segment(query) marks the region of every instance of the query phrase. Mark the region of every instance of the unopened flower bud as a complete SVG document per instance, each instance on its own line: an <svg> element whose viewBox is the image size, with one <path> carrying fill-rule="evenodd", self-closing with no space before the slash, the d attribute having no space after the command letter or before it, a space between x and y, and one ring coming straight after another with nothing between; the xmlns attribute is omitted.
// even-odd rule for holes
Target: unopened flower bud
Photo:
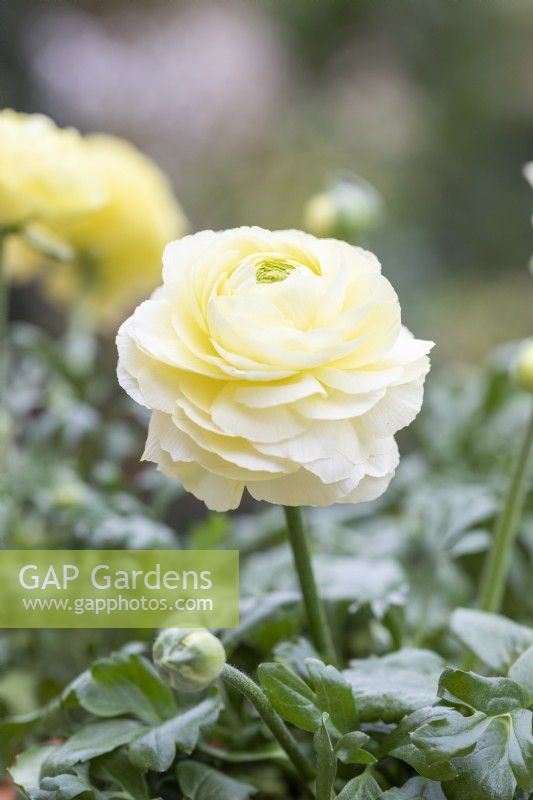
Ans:
<svg viewBox="0 0 533 800"><path fill-rule="evenodd" d="M153 660L162 678L177 690L184 692L196 692L207 688L220 674L226 661L226 653L220 640L204 628L191 629L175 628L170 628L161 631L154 644L153 651Z"/></svg>
<svg viewBox="0 0 533 800"><path fill-rule="evenodd" d="M533 340L526 344L520 353L516 362L514 374L515 380L518 386L525 391L533 393Z"/></svg>
<svg viewBox="0 0 533 800"><path fill-rule="evenodd" d="M383 214L383 203L381 197L374 187L359 177L347 175L333 179L327 189L311 198L304 209L304 226L311 233L317 236L341 239L352 243L378 224Z"/></svg>

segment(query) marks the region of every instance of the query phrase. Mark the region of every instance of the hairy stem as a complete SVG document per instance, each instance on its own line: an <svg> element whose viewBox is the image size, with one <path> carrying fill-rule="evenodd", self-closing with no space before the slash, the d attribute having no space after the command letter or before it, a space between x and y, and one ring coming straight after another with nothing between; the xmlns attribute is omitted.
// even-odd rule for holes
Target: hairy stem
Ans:
<svg viewBox="0 0 533 800"><path fill-rule="evenodd" d="M306 532L304 526L301 511L298 507L284 507L287 524L288 534L301 589L310 632L315 647L329 663L337 664L337 657L323 602L318 593L309 550Z"/></svg>
<svg viewBox="0 0 533 800"><path fill-rule="evenodd" d="M295 739L281 718L272 707L262 689L249 677L233 666L226 664L223 669L221 675L224 682L234 688L250 701L277 741L286 753L305 784L314 779L315 775L315 770L303 752Z"/></svg>

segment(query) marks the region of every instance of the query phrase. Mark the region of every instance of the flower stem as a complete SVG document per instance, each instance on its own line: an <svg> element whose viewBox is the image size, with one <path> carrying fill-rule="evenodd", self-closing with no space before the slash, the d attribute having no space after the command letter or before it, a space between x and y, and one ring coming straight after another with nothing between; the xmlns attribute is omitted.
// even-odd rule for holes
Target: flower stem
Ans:
<svg viewBox="0 0 533 800"><path fill-rule="evenodd" d="M234 688L250 701L277 741L286 753L298 773L306 784L315 778L315 769L300 748L297 742L281 718L272 707L263 691L252 679L233 666L226 664L223 669L221 675L224 682Z"/></svg>
<svg viewBox="0 0 533 800"><path fill-rule="evenodd" d="M533 407L524 438L513 469L507 493L501 513L497 521L491 548L486 563L482 579L479 606L483 611L497 613L500 609L506 582L510 557L526 495L530 456L533 443Z"/></svg>
<svg viewBox="0 0 533 800"><path fill-rule="evenodd" d="M300 584L310 632L314 644L317 649L327 661L333 664L337 664L337 657L323 602L318 593L309 550L307 538L300 509L296 507L284 507L287 524L289 540L293 553L294 561Z"/></svg>

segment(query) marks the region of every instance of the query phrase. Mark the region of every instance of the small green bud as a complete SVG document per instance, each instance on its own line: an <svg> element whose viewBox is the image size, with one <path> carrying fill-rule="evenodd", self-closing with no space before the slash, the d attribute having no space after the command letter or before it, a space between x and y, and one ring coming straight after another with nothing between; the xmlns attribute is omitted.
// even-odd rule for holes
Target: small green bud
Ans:
<svg viewBox="0 0 533 800"><path fill-rule="evenodd" d="M515 367L514 374L515 380L518 386L525 391L533 393L533 340L525 344L519 355Z"/></svg>
<svg viewBox="0 0 533 800"><path fill-rule="evenodd" d="M196 692L207 688L220 674L226 662L226 653L220 640L204 628L191 629L169 628L160 632L153 646L153 660L162 678L177 690L184 692Z"/></svg>
<svg viewBox="0 0 533 800"><path fill-rule="evenodd" d="M332 179L328 188L310 199L304 210L304 227L315 236L336 238L355 243L363 235L378 224L383 215L383 203L381 197L375 188L358 176L345 175Z"/></svg>

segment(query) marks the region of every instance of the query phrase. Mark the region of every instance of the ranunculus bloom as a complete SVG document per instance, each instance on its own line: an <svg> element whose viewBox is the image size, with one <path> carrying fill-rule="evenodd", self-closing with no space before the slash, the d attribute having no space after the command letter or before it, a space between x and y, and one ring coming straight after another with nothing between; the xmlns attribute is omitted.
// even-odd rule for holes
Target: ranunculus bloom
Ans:
<svg viewBox="0 0 533 800"><path fill-rule="evenodd" d="M0 111L0 227L7 227L36 222L60 221L91 211L100 206L106 199L105 189L99 179L93 175L87 160L81 135L72 128L60 129L48 118L42 115L27 115L7 109Z"/></svg>
<svg viewBox="0 0 533 800"><path fill-rule="evenodd" d="M123 324L118 335L120 384L136 401L152 410L144 459L155 462L163 473L175 476L212 510L237 508L245 487L256 499L288 505L323 505L371 500L386 490L400 458L393 434L411 422L420 410L431 342L416 340L402 325L398 298L373 254L339 241L314 237L297 231L272 231L245 227L224 232L205 231L169 244L164 253L163 285Z"/></svg>
<svg viewBox="0 0 533 800"><path fill-rule="evenodd" d="M104 185L107 201L91 214L61 225L50 225L38 233L51 235L69 246L75 254L75 263L44 263L41 256L39 269L35 268L36 257L18 243L9 247L7 258L8 269L14 277L23 280L39 273L49 297L60 305L70 304L76 297L82 297L100 323L116 329L117 321L122 321L136 303L160 282L161 258L165 243L185 232L186 220L166 177L156 165L128 142L116 137L100 134L84 137L85 154L92 173Z"/></svg>

